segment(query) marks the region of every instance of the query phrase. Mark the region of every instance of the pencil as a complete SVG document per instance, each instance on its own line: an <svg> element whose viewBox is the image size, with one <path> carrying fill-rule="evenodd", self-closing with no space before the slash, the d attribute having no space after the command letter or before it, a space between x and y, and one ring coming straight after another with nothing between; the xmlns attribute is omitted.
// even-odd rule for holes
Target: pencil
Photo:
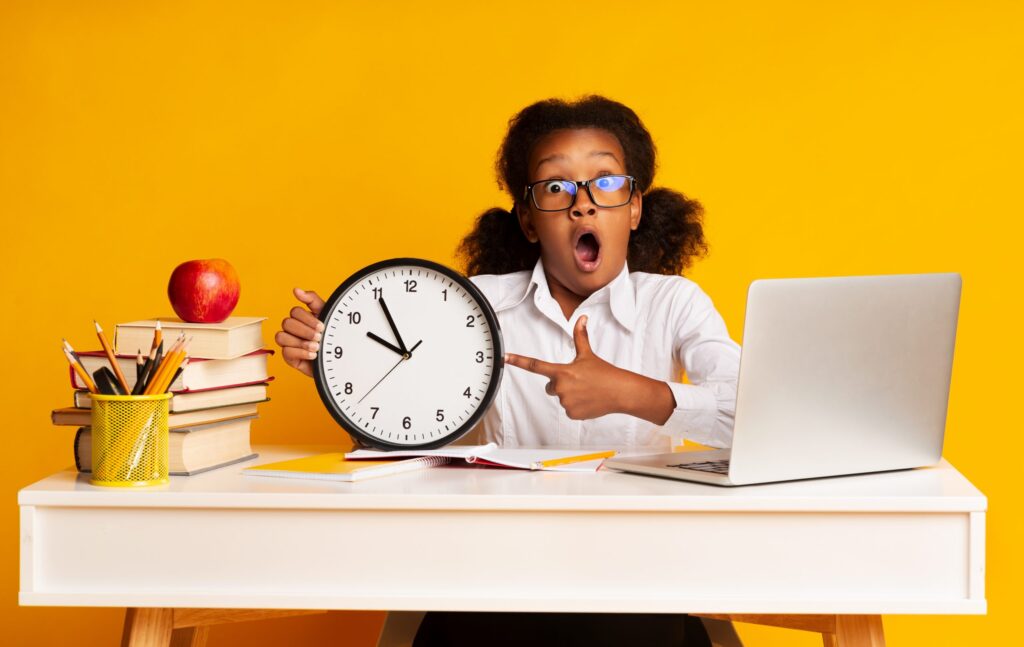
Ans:
<svg viewBox="0 0 1024 647"><path fill-rule="evenodd" d="M154 347L151 351L143 366L140 377L132 391L132 395L139 395L143 393L153 369L156 358L156 350Z"/></svg>
<svg viewBox="0 0 1024 647"><path fill-rule="evenodd" d="M64 353L75 372L87 387L90 393L98 393L98 389L80 361L76 361L76 356L70 351L65 348Z"/></svg>
<svg viewBox="0 0 1024 647"><path fill-rule="evenodd" d="M157 320L154 331L153 339L151 347L151 351L155 350L162 342L162 326L160 320Z"/></svg>
<svg viewBox="0 0 1024 647"><path fill-rule="evenodd" d="M177 351L170 355L167 367L151 391L154 394L161 394L166 392L171 385L178 369L182 364L186 358L187 346L191 338L180 345Z"/></svg>
<svg viewBox="0 0 1024 647"><path fill-rule="evenodd" d="M81 359L77 353L66 339L62 338L63 347L67 350L76 361L84 367L84 364L82 364Z"/></svg>
<svg viewBox="0 0 1024 647"><path fill-rule="evenodd" d="M172 358L184 340L184 335L179 335L178 339L172 345L163 356L163 358L154 370L144 391L145 396L157 393L156 388L162 380Z"/></svg>
<svg viewBox="0 0 1024 647"><path fill-rule="evenodd" d="M140 348L137 351L136 376L136 384L141 380L141 376L144 365L144 361L143 356Z"/></svg>
<svg viewBox="0 0 1024 647"><path fill-rule="evenodd" d="M189 362L189 358L190 357L186 356L181 363L179 367L175 372L168 383L168 387L165 391L170 388L170 387L181 374L187 366Z"/></svg>
<svg viewBox="0 0 1024 647"><path fill-rule="evenodd" d="M610 458L617 453L613 450L606 451L574 456L538 461L531 464L531 469L535 470L562 465L606 458Z"/></svg>
<svg viewBox="0 0 1024 647"><path fill-rule="evenodd" d="M106 355L113 371L125 393L130 393L131 389L128 388L126 380L117 360L113 350L106 338L99 324L94 320L97 336Z"/></svg>
<svg viewBox="0 0 1024 647"><path fill-rule="evenodd" d="M151 370L149 376L149 380L155 373L155 372L160 365L162 361L164 353L164 342L162 339L160 343L157 347L153 366Z"/></svg>

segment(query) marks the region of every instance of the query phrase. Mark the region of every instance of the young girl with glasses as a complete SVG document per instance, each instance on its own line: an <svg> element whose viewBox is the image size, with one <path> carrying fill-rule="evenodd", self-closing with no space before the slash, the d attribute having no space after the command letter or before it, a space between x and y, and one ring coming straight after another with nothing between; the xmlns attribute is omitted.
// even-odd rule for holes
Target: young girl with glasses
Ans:
<svg viewBox="0 0 1024 647"><path fill-rule="evenodd" d="M475 443L494 442L503 447L592 447L664 452L685 438L714 447L728 447L731 441L740 351L710 299L694 282L679 275L707 251L699 204L676 191L652 187L657 155L651 135L630 107L597 95L570 102L554 99L533 103L513 117L497 158L498 180L513 202L511 210L492 208L481 215L458 249L466 270L493 306L502 329L508 366L497 396L470 440ZM648 636L647 644L684 644L707 644L698 621L677 616L554 614L427 614L415 645L456 645L486 632L492 644L537 644L538 635L571 635L588 645L618 644L616 636ZM324 303L315 292L295 289L295 296L308 308L294 307L276 337L287 363L310 377L322 327L316 317ZM690 383L680 382L684 370Z"/></svg>

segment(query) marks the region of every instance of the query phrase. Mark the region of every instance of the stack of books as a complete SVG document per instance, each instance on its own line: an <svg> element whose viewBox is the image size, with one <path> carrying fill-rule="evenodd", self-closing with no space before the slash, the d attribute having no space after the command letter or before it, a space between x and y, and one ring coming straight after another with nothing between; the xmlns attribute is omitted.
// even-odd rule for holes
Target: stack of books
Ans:
<svg viewBox="0 0 1024 647"><path fill-rule="evenodd" d="M191 475L243 461L256 456L251 450L250 425L257 417L257 405L268 401L268 383L273 379L268 373L268 360L273 351L263 348L262 317L231 317L218 324L195 324L173 319L159 319L165 339L172 339L183 333L190 338L190 361L169 387L172 396L169 406L169 471L171 475ZM74 440L75 463L80 472L91 471L91 400L86 386L77 372L69 370L73 392L73 406L55 409L51 417L54 425L79 427ZM149 351L158 319L117 324L115 335L115 356L130 389L134 386L138 354ZM102 351L78 352L82 364L89 374L107 364L107 355Z"/></svg>

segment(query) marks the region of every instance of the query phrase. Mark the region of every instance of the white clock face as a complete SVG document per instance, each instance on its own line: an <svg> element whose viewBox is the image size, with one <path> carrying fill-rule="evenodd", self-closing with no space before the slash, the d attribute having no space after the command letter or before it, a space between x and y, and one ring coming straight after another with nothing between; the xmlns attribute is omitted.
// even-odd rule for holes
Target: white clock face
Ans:
<svg viewBox="0 0 1024 647"><path fill-rule="evenodd" d="M491 310L453 277L446 275L438 265L381 265L343 285L327 304L324 331L318 364L318 388L337 420L351 433L355 432L372 444L384 446L421 446L454 440L479 418L492 396L500 374L500 332L493 331L487 314Z"/></svg>

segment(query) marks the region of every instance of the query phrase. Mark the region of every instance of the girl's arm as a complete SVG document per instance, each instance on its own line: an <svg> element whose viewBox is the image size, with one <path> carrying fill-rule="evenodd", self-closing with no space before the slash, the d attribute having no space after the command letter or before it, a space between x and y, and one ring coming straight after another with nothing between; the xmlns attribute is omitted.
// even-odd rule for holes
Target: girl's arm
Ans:
<svg viewBox="0 0 1024 647"><path fill-rule="evenodd" d="M611 413L626 413L660 425L666 424L676 407L675 398L669 384L615 366L603 360L592 351L586 327L588 317L583 316L578 319L573 332L577 357L571 364L558 364L513 354L505 355L505 363L548 377L547 393L558 397L569 418L578 420L595 418Z"/></svg>
<svg viewBox="0 0 1024 647"><path fill-rule="evenodd" d="M674 354L681 366L686 368L690 384L657 380L615 366L601 359L591 350L586 330L586 317L580 317L574 329L577 357L571 364L557 364L512 354L506 355L506 363L548 377L547 394L558 396L567 416L573 419L589 419L612 413L627 413L663 427L662 431L675 438L685 438L714 447L730 447L734 419L740 348L728 335L724 322L704 293L699 291L686 305L687 310L671 318L681 323L674 335Z"/></svg>

